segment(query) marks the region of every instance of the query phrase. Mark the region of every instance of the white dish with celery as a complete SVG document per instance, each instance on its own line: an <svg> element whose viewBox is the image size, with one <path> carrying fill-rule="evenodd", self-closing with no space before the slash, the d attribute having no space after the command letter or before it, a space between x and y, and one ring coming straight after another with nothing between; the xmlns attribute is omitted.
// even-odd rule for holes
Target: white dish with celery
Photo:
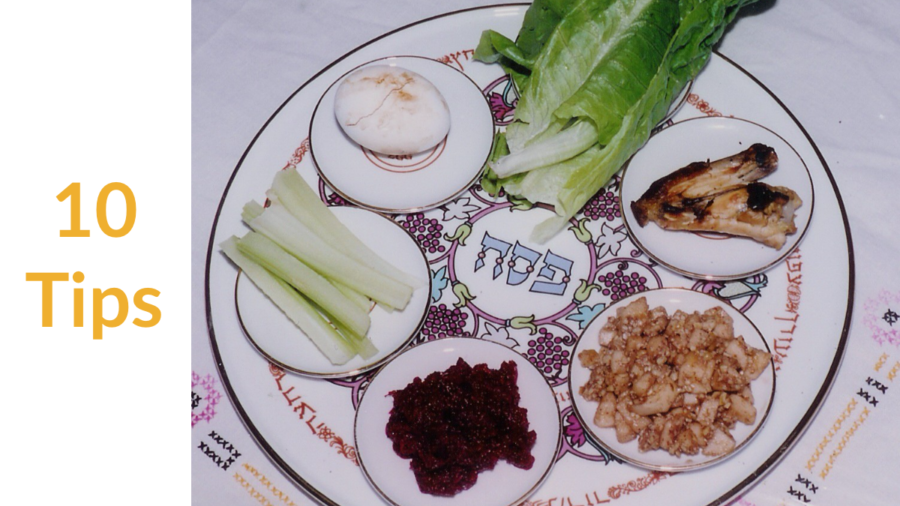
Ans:
<svg viewBox="0 0 900 506"><path fill-rule="evenodd" d="M383 216L356 208L330 209L293 168L277 173L267 195L267 206L251 200L244 207L242 219L252 230L240 237L233 236L220 244L222 251L241 271L235 286L235 300L241 326L256 348L272 362L300 374L333 377L354 375L383 363L410 341L423 322L428 305L428 264L419 247L401 227Z"/></svg>

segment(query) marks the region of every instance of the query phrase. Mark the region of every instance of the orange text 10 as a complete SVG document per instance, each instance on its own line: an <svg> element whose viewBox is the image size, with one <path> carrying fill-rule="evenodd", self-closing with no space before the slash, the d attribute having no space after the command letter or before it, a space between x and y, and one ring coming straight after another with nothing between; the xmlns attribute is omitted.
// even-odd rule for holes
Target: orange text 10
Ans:
<svg viewBox="0 0 900 506"><path fill-rule="evenodd" d="M161 310L146 298L157 298L161 293L153 288L143 288L136 291L131 298L120 288L92 288L92 303L91 326L93 330L93 339L102 339L104 328L118 327L127 321L131 306L145 314L132 318L131 323L139 327L146 328L155 326L161 320ZM130 188L123 183L116 182L104 186L97 198L96 212L97 222L102 232L109 237L118 238L127 235L134 227L137 209L134 195ZM40 283L41 323L42 327L53 327L54 284L70 283L70 277L68 272L27 272L26 281ZM82 229L81 210L81 192L80 183L75 182L66 187L56 198L61 202L69 201L70 223L69 229L59 230L59 237L72 238L90 237L90 230ZM122 227L114 228L109 224L107 213L108 198L112 192L120 192L125 200L125 219ZM75 285L73 292L72 325L76 327L84 327L84 288ZM104 318L104 303L108 305L115 303L115 316L111 318ZM71 277L71 282L80 285L85 279L83 272L75 271Z"/></svg>

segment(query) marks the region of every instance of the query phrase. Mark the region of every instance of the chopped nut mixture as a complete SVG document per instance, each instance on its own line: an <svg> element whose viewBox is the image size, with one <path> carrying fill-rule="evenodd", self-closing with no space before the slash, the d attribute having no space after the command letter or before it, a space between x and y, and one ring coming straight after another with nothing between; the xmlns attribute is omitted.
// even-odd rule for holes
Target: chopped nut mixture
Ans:
<svg viewBox="0 0 900 506"><path fill-rule="evenodd" d="M678 310L670 318L663 307L649 308L646 298L642 297L616 311L600 331L600 350L583 350L578 357L583 365L591 370L590 380L578 390L585 399L600 402L592 422L601 428L615 428L617 439L621 444L638 438L640 451L663 449L676 456L683 454L716 456L731 452L736 444L731 432L737 421L752 425L757 415L749 384L765 370L770 361L770 353L746 345L742 336L734 336L733 319L720 307L690 314Z"/></svg>

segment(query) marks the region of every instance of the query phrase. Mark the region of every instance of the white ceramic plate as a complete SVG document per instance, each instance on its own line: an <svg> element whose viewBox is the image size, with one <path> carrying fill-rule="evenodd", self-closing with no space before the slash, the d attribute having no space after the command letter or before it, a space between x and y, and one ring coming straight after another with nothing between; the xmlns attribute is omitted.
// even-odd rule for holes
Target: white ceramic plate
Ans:
<svg viewBox="0 0 900 506"><path fill-rule="evenodd" d="M502 506L518 504L532 493L549 473L556 459L560 444L561 426L556 398L552 389L542 374L520 354L498 343L470 338L444 338L417 346L400 355L379 371L369 384L357 411L355 426L356 446L363 469L371 483L388 502L400 506L438 506L461 505ZM424 378L432 372L445 370L462 358L471 366L483 363L496 370L503 362L512 360L517 364L520 406L526 408L530 429L535 431L537 438L531 454L536 458L530 470L519 469L501 460L493 470L481 472L475 485L451 498L434 496L420 492L413 473L409 468L410 461L397 456L385 432L394 400L388 395L391 391L403 389L417 377Z"/></svg>
<svg viewBox="0 0 900 506"><path fill-rule="evenodd" d="M714 114L734 115L768 126L786 139L807 163L816 189L815 217L798 250L754 281L706 282L684 277L652 261L635 246L618 215L617 190L610 187L574 218L581 226L555 238L565 249L529 242L530 226L550 211L536 206L528 211L506 200L492 200L475 185L456 199L417 216L396 216L396 221L421 220L437 230L419 244L427 256L433 280L430 314L415 340L464 333L501 342L524 354L537 349L540 334L562 339L563 352L570 353L581 330L598 309L615 301L631 281L648 287L695 287L729 297L767 335L778 358L778 389L764 430L733 458L702 470L665 477L631 465L621 465L585 441L570 403L566 367L550 374L563 416L563 443L554 470L529 500L539 504L590 504L691 506L728 504L766 475L799 471L795 468L777 470L776 466L793 448L821 406L837 373L848 339L854 280L848 222L832 175L813 142L783 104L754 77L717 52L692 87L673 121ZM528 3L466 10L415 23L369 42L329 65L290 95L253 138L228 180L210 237L205 292L210 345L217 367L217 381L254 440L284 475L318 503L343 506L385 504L358 467L353 446L353 423L360 396L372 373L340 380L318 380L281 371L256 350L244 334L235 313L235 268L215 246L231 236L247 232L240 219L243 205L269 189L273 167L294 166L331 204L340 200L319 177L309 155L306 127L321 96L338 78L359 65L385 56L413 53L450 63L480 85L494 106L498 124L512 113L508 79L499 67L472 60L472 50L486 28L514 37L520 28ZM570 282L562 296L532 290L538 281L562 282L560 271L552 280L539 275L551 253L573 260ZM527 281L511 285L508 263L517 248L524 254L540 254ZM499 253L489 248L484 268L475 272L475 253L490 245L492 237L509 249L498 277L491 276ZM776 479L759 482L756 494L783 496L786 481ZM300 401L289 402L299 394L308 408L301 417ZM527 273L522 257L516 269Z"/></svg>
<svg viewBox="0 0 900 506"><path fill-rule="evenodd" d="M581 351L589 349L598 350L600 345L598 337L602 327L617 309L625 306L637 299L645 296L650 309L660 306L665 307L669 317L678 309L690 314L695 311L702 312L716 306L723 308L734 320L734 334L742 337L749 346L770 351L769 346L754 324L735 308L715 297L690 290L665 288L638 293L619 300L600 313L584 331L573 353L569 378L571 395L576 414L590 439L625 461L647 469L671 472L695 470L720 462L735 455L760 431L768 415L775 392L775 379L774 364L770 365L751 385L757 415L754 424L748 425L738 422L731 432L737 445L733 451L721 456L688 455L674 456L663 450L640 452L637 439L624 443L618 442L614 428L600 428L593 424L593 419L598 403L584 399L577 391L590 379L590 369L583 366L577 357Z"/></svg>
<svg viewBox="0 0 900 506"><path fill-rule="evenodd" d="M236 283L235 301L239 319L246 335L257 349L271 361L298 374L333 378L354 375L380 365L397 353L412 339L424 321L428 305L430 277L427 262L414 240L396 223L385 217L363 209L350 207L332 207L335 216L376 253L396 267L420 279L424 285L415 290L409 304L401 311L388 312L379 306L374 306L370 312L372 322L368 335L378 350L377 355L365 360L358 355L343 365L333 365L300 330L245 275L240 274Z"/></svg>
<svg viewBox="0 0 900 506"><path fill-rule="evenodd" d="M623 217L630 234L644 251L661 264L681 274L692 277L718 280L741 279L771 268L791 253L797 246L806 232L814 206L814 190L807 166L794 148L779 135L765 127L742 119L722 117L709 117L682 121L660 131L632 158L623 175L620 191ZM779 250L766 246L747 238L714 234L664 230L651 221L641 228L638 224L629 204L639 199L654 181L692 162L718 159L736 154L748 148L755 143L762 143L774 148L779 158L777 171L759 181L776 186L785 186L796 191L803 203L794 216L797 232L788 236L785 245Z"/></svg>
<svg viewBox="0 0 900 506"><path fill-rule="evenodd" d="M412 212L436 207L450 200L466 189L478 179L492 149L494 127L491 109L479 87L463 73L446 64L427 58L407 56L381 58L361 65L353 70L371 65L398 66L418 73L434 84L446 100L450 113L451 127L446 139L432 149L410 156L386 156L364 148L347 137L334 117L334 100L337 86L347 73L329 87L317 105L310 124L310 149L319 174L342 197L363 207L389 213Z"/></svg>

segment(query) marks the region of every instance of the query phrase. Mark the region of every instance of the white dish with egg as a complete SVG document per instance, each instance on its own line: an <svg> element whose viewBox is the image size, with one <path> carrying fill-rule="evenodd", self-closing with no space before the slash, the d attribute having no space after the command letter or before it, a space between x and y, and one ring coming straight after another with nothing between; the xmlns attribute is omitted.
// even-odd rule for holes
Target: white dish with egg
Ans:
<svg viewBox="0 0 900 506"><path fill-rule="evenodd" d="M335 118L345 134L362 147L379 154L396 156L413 155L432 149L445 139L450 130L450 111L443 96L433 83L418 73L396 66L381 64L374 64L357 69L342 79L335 93L334 108Z"/></svg>
<svg viewBox="0 0 900 506"><path fill-rule="evenodd" d="M437 207L454 198L478 180L493 146L494 122L490 107L481 89L468 76L448 65L428 58L412 56L395 56L372 61L359 66L339 78L326 91L317 104L310 123L310 151L318 173L333 190L346 200L368 209L385 213L408 213ZM408 97L396 91L402 88L412 91ZM446 105L446 116L442 110L441 105Z"/></svg>

